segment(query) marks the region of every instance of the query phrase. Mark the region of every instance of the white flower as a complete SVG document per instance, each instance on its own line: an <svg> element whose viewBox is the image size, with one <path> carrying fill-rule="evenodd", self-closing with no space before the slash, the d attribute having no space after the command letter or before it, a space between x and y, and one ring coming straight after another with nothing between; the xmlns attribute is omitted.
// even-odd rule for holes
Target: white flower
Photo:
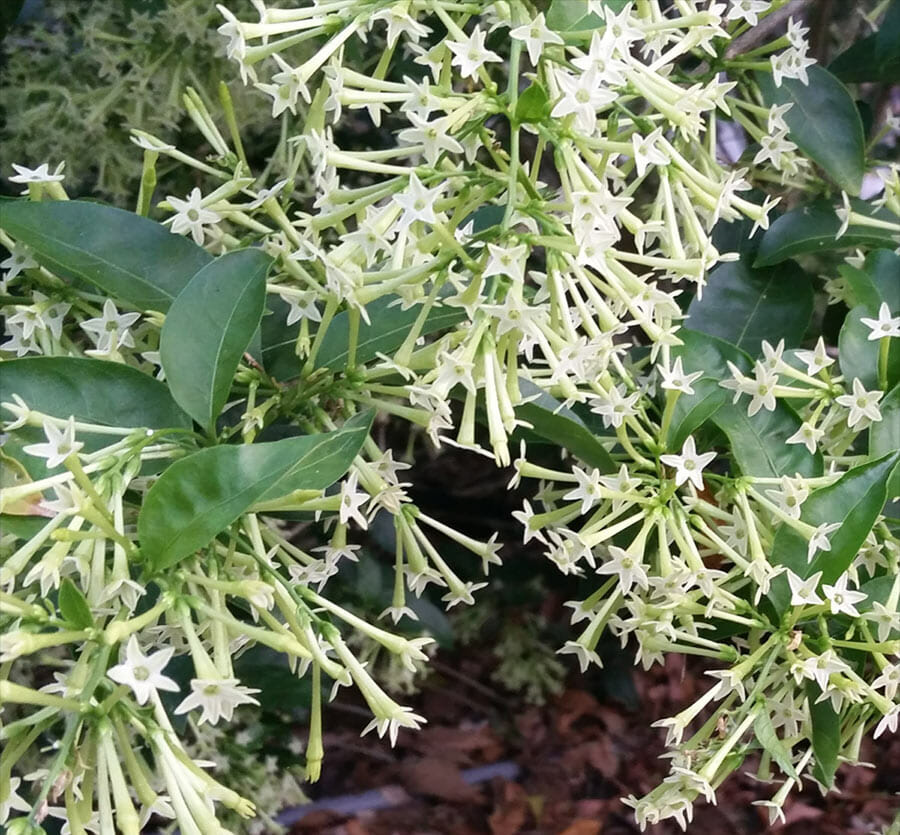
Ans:
<svg viewBox="0 0 900 835"><path fill-rule="evenodd" d="M593 67L586 71L575 75L560 71L555 76L563 95L555 105L551 113L552 117L562 117L574 113L577 127L585 133L592 134L596 126L596 113L598 109L613 102L617 96L615 92L602 84L599 78L597 69Z"/></svg>
<svg viewBox="0 0 900 835"><path fill-rule="evenodd" d="M66 162L61 162L51 175L49 168L49 163L42 164L35 169L30 169L24 166L11 164L17 173L8 178L10 182L21 183L39 183L60 182L64 180L64 176L62 173Z"/></svg>
<svg viewBox="0 0 900 835"><path fill-rule="evenodd" d="M771 4L770 0L732 0L732 5L725 17L726 20L744 20L752 26L756 26L758 22L758 14L766 12L770 8Z"/></svg>
<svg viewBox="0 0 900 835"><path fill-rule="evenodd" d="M810 577L805 579L796 574L788 568L786 571L787 578L791 592L791 605L798 606L820 604L823 602L816 592L817 588L822 576L822 571L817 572Z"/></svg>
<svg viewBox="0 0 900 835"><path fill-rule="evenodd" d="M823 592L830 605L832 614L844 613L859 618L860 614L854 605L866 599L867 595L863 592L850 590L847 587L849 576L845 573L833 585L823 584Z"/></svg>
<svg viewBox="0 0 900 835"><path fill-rule="evenodd" d="M784 475L781 480L781 490L767 490L767 495L774 500L782 511L792 518L799 519L801 511L801 506L809 494L809 490L801 479L792 479Z"/></svg>
<svg viewBox="0 0 900 835"><path fill-rule="evenodd" d="M198 707L203 710L198 723L202 724L207 721L215 725L221 717L231 722L234 708L243 704L260 704L250 695L261 691L241 686L238 679L191 679L192 693L182 701L174 711L176 715L184 713Z"/></svg>
<svg viewBox="0 0 900 835"><path fill-rule="evenodd" d="M26 269L38 268L38 264L31 255L31 250L25 245L19 242L14 243L9 257L0 263L0 269L6 269L7 271L3 278L3 284L14 279Z"/></svg>
<svg viewBox="0 0 900 835"><path fill-rule="evenodd" d="M444 44L453 54L452 64L459 67L462 77L474 78L479 68L486 62L503 62L501 56L485 48L485 41L486 35L480 28L476 26L467 40L463 41L444 40Z"/></svg>
<svg viewBox="0 0 900 835"><path fill-rule="evenodd" d="M524 42L532 65L537 66L543 47L547 44L564 44L563 39L555 32L551 30L546 26L544 13L540 12L531 22L510 30L509 34L511 38Z"/></svg>
<svg viewBox="0 0 900 835"><path fill-rule="evenodd" d="M264 188L258 191L254 200L245 207L251 209L259 208L267 200L278 195L288 183L289 179L283 179L274 184L271 188Z"/></svg>
<svg viewBox="0 0 900 835"><path fill-rule="evenodd" d="M660 461L669 466L676 468L675 479L677 487L689 480L698 490L703 490L702 470L716 457L716 453L712 452L700 454L696 453L695 441L691 435L685 440L680 455L669 454L660 456Z"/></svg>
<svg viewBox="0 0 900 835"><path fill-rule="evenodd" d="M167 196L166 200L177 213L169 220L171 224L171 231L176 234L190 233L196 244L202 245L204 238L204 225L219 223L221 219L219 214L202 206L203 197L199 188L194 188L185 200L179 199L172 196Z"/></svg>
<svg viewBox="0 0 900 835"><path fill-rule="evenodd" d="M378 734L379 738L383 738L387 732L392 747L396 745L399 729L403 727L418 730L421 724L427 722L425 718L412 712L412 708L396 705L391 716L372 719L360 734L362 736L374 729Z"/></svg>
<svg viewBox="0 0 900 835"><path fill-rule="evenodd" d="M303 319L307 319L313 322L321 322L321 314L317 308L315 303L317 297L315 291L304 291L299 293L294 293L290 295L284 294L279 294L282 299L289 305L289 310L287 315L286 324L289 326Z"/></svg>
<svg viewBox="0 0 900 835"><path fill-rule="evenodd" d="M583 673L587 671L591 663L595 664L599 668L603 667L602 661L596 651L590 650L582 644L576 641L567 641L564 646L557 650L557 654L574 654L577 658L581 672Z"/></svg>
<svg viewBox="0 0 900 835"><path fill-rule="evenodd" d="M656 366L662 378L661 386L663 389L677 391L690 395L695 393L691 384L703 375L702 371L695 372L690 374L685 374L683 370L682 358L678 356L672 365L671 371L661 364Z"/></svg>
<svg viewBox="0 0 900 835"><path fill-rule="evenodd" d="M861 322L867 326L870 330L868 337L868 341L876 341L886 337L900 337L900 316L895 317L891 317L889 306L885 301L880 306L877 319L861 318Z"/></svg>
<svg viewBox="0 0 900 835"><path fill-rule="evenodd" d="M139 320L140 313L119 313L111 298L104 301L102 316L89 319L82 322L80 327L92 336L98 351L107 352L114 350L122 346L134 347L134 342L128 328Z"/></svg>
<svg viewBox="0 0 900 835"><path fill-rule="evenodd" d="M649 582L646 567L642 562L640 558L617 546L609 546L609 553L612 559L604 563L595 570L599 574L617 574L624 594L628 593L633 585L636 584L646 591L649 587Z"/></svg>
<svg viewBox="0 0 900 835"><path fill-rule="evenodd" d="M807 562L811 562L817 551L831 551L831 545L828 536L834 531L840 528L841 524L837 522L835 523L824 523L816 527L808 542Z"/></svg>
<svg viewBox="0 0 900 835"><path fill-rule="evenodd" d="M6 824L11 810L28 813L31 811L31 805L18 794L17 790L21 782L21 778L17 777L11 777L3 799L0 803L0 824Z"/></svg>
<svg viewBox="0 0 900 835"><path fill-rule="evenodd" d="M884 688L884 696L892 701L900 688L900 664L887 664L882 670L880 675L872 682L873 689Z"/></svg>
<svg viewBox="0 0 900 835"><path fill-rule="evenodd" d="M420 144L424 145L423 154L427 162L433 166L442 152L463 153L463 146L450 135L450 117L438 118L430 121L414 112L408 112L407 117L413 127L403 129L396 135L400 141L411 145Z"/></svg>
<svg viewBox="0 0 900 835"><path fill-rule="evenodd" d="M662 135L662 128L657 128L646 137L642 137L638 131L632 134L633 155L638 176L644 176L648 165L658 165L663 166L669 164L669 156L655 145Z"/></svg>
<svg viewBox="0 0 900 835"><path fill-rule="evenodd" d="M341 485L340 494L340 501L339 520L341 524L346 524L351 518L363 529L368 528L368 522L360 510L371 498L366 492L357 492L358 482L358 472L354 469Z"/></svg>
<svg viewBox="0 0 900 835"><path fill-rule="evenodd" d="M599 471L593 468L588 471L582 469L574 465L573 470L578 486L564 495L563 498L568 501L581 501L580 513L586 513L598 502L602 499L602 490Z"/></svg>
<svg viewBox="0 0 900 835"><path fill-rule="evenodd" d="M442 183L433 189L427 189L421 182L415 172L410 173L408 188L398 194L393 195L392 200L403 209L403 213L396 225L402 230L408 228L413 222L418 221L434 224L438 222L434 206L435 202L444 189L446 183Z"/></svg>
<svg viewBox="0 0 900 835"><path fill-rule="evenodd" d="M793 444L803 443L812 455L816 453L818 441L824 436L824 430L816 427L808 422L804 422L793 435L786 439L786 443Z"/></svg>
<svg viewBox="0 0 900 835"><path fill-rule="evenodd" d="M887 730L894 734L897 730L898 722L900 719L900 704L893 707L887 714L885 714L878 724L873 734L873 738L877 738Z"/></svg>
<svg viewBox="0 0 900 835"><path fill-rule="evenodd" d="M846 672L850 669L847 664L836 655L832 649L828 649L820 655L807 658L802 664L800 669L805 677L816 681L823 694L828 688L830 676L834 673Z"/></svg>
<svg viewBox="0 0 900 835"><path fill-rule="evenodd" d="M426 37L432 32L431 28L419 22L408 13L408 7L401 3L397 3L385 9L380 9L369 18L370 29L375 20L385 20L387 24L386 40L389 47L394 47L401 33L414 42L418 42L422 37Z"/></svg>
<svg viewBox="0 0 900 835"><path fill-rule="evenodd" d="M871 611L864 614L865 619L873 621L877 624L878 630L878 640L882 642L889 640L895 631L900 631L900 612L893 610L893 611L883 604L877 601L873 601Z"/></svg>
<svg viewBox="0 0 900 835"><path fill-rule="evenodd" d="M877 404L884 392L875 390L869 391L865 390L859 378L854 378L852 386L852 394L841 395L836 398L837 403L850 409L850 413L847 418L847 424L852 429L858 426L861 430L871 422L881 421L881 414Z"/></svg>
<svg viewBox="0 0 900 835"><path fill-rule="evenodd" d="M131 635L126 647L125 661L107 670L107 676L117 683L129 686L132 690L138 703L144 705L157 689L176 692L180 689L174 680L162 675L162 671L174 654L174 648L167 648L149 655L144 655L135 635Z"/></svg>
<svg viewBox="0 0 900 835"><path fill-rule="evenodd" d="M819 372L833 364L835 360L828 356L823 338L819 337L814 350L797 350L795 353L796 357L807 366L807 374L810 376L816 376Z"/></svg>
<svg viewBox="0 0 900 835"><path fill-rule="evenodd" d="M83 443L75 441L75 434L74 417L70 416L65 430L60 431L52 420L44 419L43 428L48 443L32 444L24 447L24 452L30 455L47 459L47 468L52 469L62 464L69 455L76 453L84 447Z"/></svg>
<svg viewBox="0 0 900 835"><path fill-rule="evenodd" d="M484 277L496 275L506 276L519 283L524 282L524 276L528 246L524 244L512 247L503 247L492 244L487 244L490 256L483 272Z"/></svg>

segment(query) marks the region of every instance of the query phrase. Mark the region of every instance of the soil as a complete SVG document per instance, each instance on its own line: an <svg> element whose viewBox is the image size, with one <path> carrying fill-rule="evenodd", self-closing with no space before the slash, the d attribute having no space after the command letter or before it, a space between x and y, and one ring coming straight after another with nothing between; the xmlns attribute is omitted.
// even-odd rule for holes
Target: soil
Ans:
<svg viewBox="0 0 900 835"><path fill-rule="evenodd" d="M491 684L491 653L437 657L437 671L410 704L431 721L419 732L401 731L396 748L369 735L361 740L357 734L366 721L363 708L340 702L329 711L323 777L310 794L314 802L290 831L295 835L602 835L627 835L640 831L620 797L648 792L667 773L662 730L648 727L651 721L680 711L710 684L708 679L676 657L648 672L635 670L636 705L629 707L596 695L596 681L572 673L563 692L542 707L528 706ZM888 736L864 745L863 756L873 767L840 767L836 791L823 797L811 782L786 802L784 823L769 827L767 811L751 802L770 798L778 787L755 779L757 760L752 757L717 792L717 806L698 802L689 832L744 834L770 832L804 835L865 835L888 824L900 809L900 738ZM680 832L673 820L649 829L655 835Z"/></svg>

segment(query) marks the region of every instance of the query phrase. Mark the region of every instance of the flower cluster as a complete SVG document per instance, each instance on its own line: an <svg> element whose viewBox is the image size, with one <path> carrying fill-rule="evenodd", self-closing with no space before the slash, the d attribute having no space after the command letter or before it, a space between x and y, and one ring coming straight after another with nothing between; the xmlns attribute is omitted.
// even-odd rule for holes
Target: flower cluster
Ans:
<svg viewBox="0 0 900 835"><path fill-rule="evenodd" d="M201 185L158 203L170 232L218 256L250 244L271 258L258 350L250 344L237 365L228 407L200 432L71 415L31 386L3 398L15 482L4 491L3 510L37 523L3 534L0 591L2 700L11 716L0 733L9 751L0 786L43 733L55 739L56 753L34 797L0 796L0 814L63 815L73 830L138 832L151 814L174 819L182 832L222 832L219 806L250 816L254 806L200 767L174 729L172 715L187 714L197 727L217 726L260 695L236 674L234 659L253 645L277 650L312 685L305 775L314 781L322 768L323 703L343 686L356 688L373 716L366 728L392 740L426 720L393 698L371 672L373 647L412 673L428 659L429 636L409 637L396 627L415 617L411 597L434 585L447 607L473 603L500 549L495 537L481 541L421 510L411 496L406 463L367 434L336 489L264 490L172 564L151 561L151 532L140 521L163 480L202 446L255 448L274 431L340 434L367 408L413 427L413 446L456 447L513 470L511 484L535 488L514 518L562 574L596 577L593 594L569 603L578 634L561 648L584 668L601 664L598 641L610 632L647 668L672 653L708 658L714 683L696 703L667 720L671 774L644 798L629 798L641 826L671 817L686 825L697 797L715 801L715 788L754 751L762 751L759 777L782 782L769 805L773 818L801 777L831 785L838 755L855 762L863 735L896 731L900 715L900 539L883 506L897 489L895 433L900 322L896 292L869 276L897 269L900 191L897 166L885 166L878 205L831 201L835 231L877 230L886 248L829 276L828 293L854 304L839 364L823 340L805 350L766 338L725 341L693 324L742 255L720 232L735 227L755 246L787 188L819 195L828 188L792 138L790 104L763 104L761 76L775 88L810 82L805 30L796 20L745 55L728 56L733 38L785 6L780 0L599 2L553 3L545 13L526 0L473 4L451 0L327 0L284 9L254 0L254 22L219 5L228 56L286 126L272 164L256 175L241 150L235 110L226 108L224 134L200 97L190 98L193 118L215 154L198 160L140 129L132 133L145 158L140 205L149 208L157 163L164 158L190 167ZM77 356L167 379L165 310L98 294L0 222L8 306L3 351L12 363ZM387 630L333 597L331 579L363 556L350 540L380 517L393 532L394 583ZM53 684L37 688L15 681L16 663L50 648L66 659ZM16 168L32 203L65 200L62 170ZM754 146L737 168L722 161L716 135L726 121ZM321 545L298 542L286 519L318 524ZM374 125L372 148L347 139L347 125ZM180 684L168 670L176 655L188 661L191 675ZM562 446L563 457L548 462L536 438ZM447 542L475 558L461 565L444 556ZM835 743L831 755L813 742L824 733ZM293 133L286 116L303 113L303 128Z"/></svg>

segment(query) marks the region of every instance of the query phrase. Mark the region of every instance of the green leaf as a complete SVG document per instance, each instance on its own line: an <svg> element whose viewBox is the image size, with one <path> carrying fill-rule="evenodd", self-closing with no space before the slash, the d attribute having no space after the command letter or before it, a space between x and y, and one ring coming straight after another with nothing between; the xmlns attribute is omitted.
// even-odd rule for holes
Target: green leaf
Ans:
<svg viewBox="0 0 900 835"><path fill-rule="evenodd" d="M768 73L756 74L760 89L766 106L792 104L784 117L791 138L803 153L816 162L840 188L852 195L859 195L865 168L865 140L862 122L853 98L843 84L828 71L817 65L808 68L808 85L798 79L784 78L779 88L775 86L773 76Z"/></svg>
<svg viewBox="0 0 900 835"><path fill-rule="evenodd" d="M595 14L589 12L588 0L552 0L545 19L548 28L561 32L584 31L594 29L603 25L603 21ZM618 3L614 1L606 4L613 6L613 11L619 11L615 7Z"/></svg>
<svg viewBox="0 0 900 835"><path fill-rule="evenodd" d="M833 785L835 773L838 765L838 755L841 748L841 728L840 717L833 707L829 699L817 702L821 692L816 682L808 681L806 687L806 691L812 727L812 741L814 760L812 775L828 789Z"/></svg>
<svg viewBox="0 0 900 835"><path fill-rule="evenodd" d="M473 236L477 236L489 229L502 223L505 213L505 206L501 206L492 204L487 204L480 207L466 216L460 226L465 226L471 221L473 225L472 230Z"/></svg>
<svg viewBox="0 0 900 835"><path fill-rule="evenodd" d="M859 378L866 390L881 389L878 378L878 364L879 340L868 340L870 330L860 319L873 316L866 306L860 305L848 312L839 334L838 347L838 360L848 389L854 378ZM888 388L900 381L900 340L892 339L889 348L887 367Z"/></svg>
<svg viewBox="0 0 900 835"><path fill-rule="evenodd" d="M22 516L7 514L0 514L0 530L2 530L4 535L8 535L17 540L30 540L49 522L48 518L33 516Z"/></svg>
<svg viewBox="0 0 900 835"><path fill-rule="evenodd" d="M900 450L900 383L888 392L879 404L882 420L872 424L869 429L869 457L878 458ZM887 500L900 497L900 467L896 467L887 485Z"/></svg>
<svg viewBox="0 0 900 835"><path fill-rule="evenodd" d="M833 206L825 202L820 202L789 211L777 218L763 235L754 265L756 268L773 265L799 255L861 247L895 246L894 239L888 231L867 226L850 225L844 235L838 238L841 222ZM885 220L897 219L884 209L873 211L870 205L858 200L851 200L851 206L854 212Z"/></svg>
<svg viewBox="0 0 900 835"><path fill-rule="evenodd" d="M210 255L187 238L173 234L160 224L130 212L96 203L77 201L51 201L35 202L24 200L3 201L0 205L0 227L11 236L29 247L40 264L64 277L82 279L96 285L116 300L122 300L141 310L151 309L165 312L194 274L213 259Z"/></svg>
<svg viewBox="0 0 900 835"><path fill-rule="evenodd" d="M778 737L770 716L762 703L754 721L754 732L758 742L780 768L785 775L799 781L798 776L792 761L789 749L783 741Z"/></svg>
<svg viewBox="0 0 900 835"><path fill-rule="evenodd" d="M814 294L810 277L794 263L790 262L771 268L756 270L743 260L723 263L712 271L701 298L696 298L689 304L687 325L692 329L725 339L754 356L759 354L763 339L774 345L783 337L788 348L799 345L809 323L813 308Z"/></svg>
<svg viewBox="0 0 900 835"><path fill-rule="evenodd" d="M399 304L391 307L391 302L397 302L397 297L384 297L366 306L372 324L360 323L356 357L357 363L364 363L374 359L377 353L389 354L402 344L413 324L421 311L417 305L404 311ZM335 316L322 342L316 361L316 367L326 367L340 372L346 367L348 356L349 332L349 315L344 312ZM434 306L428 315L422 330L423 335L450 327L465 319L465 311L461 308L446 306Z"/></svg>
<svg viewBox="0 0 900 835"><path fill-rule="evenodd" d="M835 58L828 70L846 82L864 82L871 81L893 83L900 81L900 0L892 0L887 12L877 32L855 43Z"/></svg>
<svg viewBox="0 0 900 835"><path fill-rule="evenodd" d="M185 411L204 427L211 427L228 397L239 362L260 322L265 301L265 278L272 259L259 249L243 249L226 254L199 270L175 301L165 319L160 338L160 357L172 395Z"/></svg>
<svg viewBox="0 0 900 835"><path fill-rule="evenodd" d="M142 552L153 572L168 568L206 545L254 504L284 496L296 490L319 490L330 486L346 472L367 436L373 415L367 412L356 416L337 431L249 445L223 445L204 449L172 464L148 491L138 518L138 532Z"/></svg>
<svg viewBox="0 0 900 835"><path fill-rule="evenodd" d="M587 464L606 473L614 472L616 467L612 459L597 437L586 426L579 416L530 381L524 378L519 380L521 395L535 398L516 407L516 416L530 424L534 433L566 449Z"/></svg>
<svg viewBox="0 0 900 835"><path fill-rule="evenodd" d="M747 413L747 401L745 397L736 404L726 403L712 415L711 421L723 431L729 439L731 455L742 475L769 478L798 474L808 477L822 476L824 466L822 456L818 451L814 456L803 444L788 444L787 439L797 432L802 423L800 417L787 404L779 400L774 411L761 410L751 417Z"/></svg>
<svg viewBox="0 0 900 835"><path fill-rule="evenodd" d="M82 592L78 589L70 578L66 577L61 582L58 595L58 607L64 618L77 629L88 629L94 625L94 619L87 601Z"/></svg>
<svg viewBox="0 0 900 835"><path fill-rule="evenodd" d="M848 282L856 304L864 305L872 318L876 317L881 303L887 303L890 311L900 311L900 255L889 249L880 249L868 253L864 265L860 268L845 264L838 267L841 276Z"/></svg>
<svg viewBox="0 0 900 835"><path fill-rule="evenodd" d="M516 104L514 119L515 123L540 123L550 114L550 102L546 91L539 81L535 81L521 93Z"/></svg>
<svg viewBox="0 0 900 835"><path fill-rule="evenodd" d="M852 469L832 484L812 492L803 504L800 520L814 527L825 524L840 523L840 527L829 536L830 550L817 552L811 563L807 561L807 540L790 526L783 523L777 530L772 547L771 561L774 566L783 565L804 579L819 571L823 571L822 582L832 584L845 572L855 557L875 522L885 502L888 480L900 460L900 452L896 452ZM790 604L790 592L785 575L781 574L772 581L768 596L779 614L784 612Z"/></svg>
<svg viewBox="0 0 900 835"><path fill-rule="evenodd" d="M31 409L59 418L75 417L77 421L112 426L158 429L169 428L191 428L190 418L178 407L163 383L129 366L104 360L72 357L27 357L0 363L0 384L4 400L11 400L13 394L18 394Z"/></svg>

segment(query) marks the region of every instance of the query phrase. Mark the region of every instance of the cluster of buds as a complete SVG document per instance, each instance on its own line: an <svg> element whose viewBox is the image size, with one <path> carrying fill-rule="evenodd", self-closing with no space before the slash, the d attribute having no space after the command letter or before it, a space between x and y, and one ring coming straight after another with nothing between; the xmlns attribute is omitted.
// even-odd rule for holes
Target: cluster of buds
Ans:
<svg viewBox="0 0 900 835"><path fill-rule="evenodd" d="M140 130L133 133L145 161L139 210L147 213L158 158L168 155L214 185L161 202L170 230L221 254L252 240L275 259L266 299L291 348L275 370L248 360L234 378L243 412L222 435L250 443L275 420L289 420L308 432L333 431L341 420L366 407L411 424L435 446L452 445L515 469L514 484L537 482L536 496L514 515L563 574L599 574L597 591L570 606L582 632L563 647L587 670L606 629L637 648L637 661L648 667L672 653L708 658L717 684L665 725L673 751L672 774L647 797L630 800L642 825L671 816L686 824L696 797L708 798L750 751L762 749L759 777L769 780L774 762L785 777L770 806L774 814L803 775L829 784L829 767L810 740L828 710L842 756L853 761L865 733L897 730L900 539L880 514L890 470L859 453L862 433L878 423L900 320L888 304L861 323L880 347L872 380L839 376L823 343L802 352L766 344L754 365L723 356L721 378L685 349L680 292L701 296L712 268L739 256L714 244L714 226L746 220L751 234L767 229L778 198L740 196L758 184L817 189L817 178L788 135L784 106L762 107L751 73L805 82L810 61L801 25L742 56L725 53L729 40L786 4L780 0L588 2L574 21L553 4L546 15L524 0L474 4L452 0L324 0L290 10L253 0L260 20L246 23L222 6L228 54L284 122L283 141L264 175L253 177L231 109L227 139L199 97L189 96L189 114L214 153L200 161ZM415 671L430 638L404 638L323 595L343 561L360 559L350 534L382 514L393 523L395 584L385 619L414 618L407 596L435 584L448 606L475 601L471 566L450 564L439 543L461 545L484 575L499 561L496 539L478 540L417 508L400 473L409 466L368 437L337 492L300 491L254 504L208 547L143 583L134 514L160 468L195 448L194 434L120 429L41 414L18 396L5 402L9 432L40 429L46 439L22 446L23 461L41 459L49 474L6 489L5 508L48 519L32 536L4 535L0 611L7 623L0 659L3 672L46 649L73 659L48 687L1 682L4 709L16 715L0 732L7 749L0 777L0 823L12 811L66 816L72 830L137 832L151 813L175 819L184 833L221 832L214 803L249 816L254 806L202 771L178 739L170 713L215 725L258 694L236 677L232 658L253 644L275 649L312 682L306 774L316 780L322 766L323 685L354 686L371 710L370 728L390 738L425 721L386 693L355 649L360 638ZM4 290L22 288L6 316L7 354L86 355L161 375L158 311L131 311L65 282L2 231ZM699 420L688 427L684 404L711 379L747 420L786 409L797 421L784 443L808 456L809 470L754 476L736 455L706 450ZM590 417L599 429L593 464L573 449L553 468L515 437L533 426L527 409ZM55 758L27 804L8 777L41 735L63 727ZM717 124L736 122L761 149L745 169L729 167L717 153ZM367 120L392 139L379 149L345 150L338 127L348 119ZM42 168L17 172L32 200L65 198L61 173ZM323 523L325 545L306 549L295 543L278 516L299 512ZM839 533L829 497L879 506L858 514L859 543ZM190 693L168 708L160 694L181 689L165 671L174 654L191 660ZM881 209L898 214L900 186L896 169L886 169ZM38 602L63 589L81 624ZM379 56L364 73L347 65L361 42ZM384 336L380 317L407 313L399 340ZM839 207L847 226L874 222L846 202ZM347 350L322 360L341 320ZM900 224L879 214L879 229L896 234Z"/></svg>

